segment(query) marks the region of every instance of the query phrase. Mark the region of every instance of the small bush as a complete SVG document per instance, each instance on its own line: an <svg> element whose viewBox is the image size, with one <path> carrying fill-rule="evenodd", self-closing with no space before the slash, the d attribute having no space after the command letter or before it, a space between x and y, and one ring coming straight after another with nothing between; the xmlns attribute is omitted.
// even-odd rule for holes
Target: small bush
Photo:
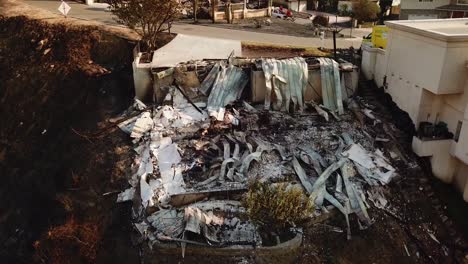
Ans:
<svg viewBox="0 0 468 264"><path fill-rule="evenodd" d="M361 22L366 22L375 20L380 10L379 6L375 3L368 0L359 0L359 2L354 3L353 6L354 18Z"/></svg>
<svg viewBox="0 0 468 264"><path fill-rule="evenodd" d="M329 25L329 21L328 17L319 15L313 18L313 24L316 25L320 25L326 27L330 26Z"/></svg>
<svg viewBox="0 0 468 264"><path fill-rule="evenodd" d="M271 231L278 231L290 227L299 225L312 213L312 205L308 198L301 189L293 188L286 190L287 184L281 184L273 187L268 183L260 183L258 180L250 184L249 190L243 202L245 208L250 219L261 227L271 229Z"/></svg>
<svg viewBox="0 0 468 264"><path fill-rule="evenodd" d="M149 49L151 51L155 50L157 41L162 32L170 29L172 22L180 16L181 12L181 5L179 1L175 0L141 0L137 1L119 0L108 0L110 10L115 17L117 22L135 30L139 34L142 36L142 41Z"/></svg>
<svg viewBox="0 0 468 264"><path fill-rule="evenodd" d="M352 13L349 9L349 5L347 4L343 4L339 6L339 14L342 16L348 16L352 15Z"/></svg>

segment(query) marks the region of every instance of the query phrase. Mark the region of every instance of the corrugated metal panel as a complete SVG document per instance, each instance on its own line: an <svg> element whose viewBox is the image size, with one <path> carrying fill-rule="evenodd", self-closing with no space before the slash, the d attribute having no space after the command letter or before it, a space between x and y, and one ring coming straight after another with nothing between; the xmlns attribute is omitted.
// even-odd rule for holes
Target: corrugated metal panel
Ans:
<svg viewBox="0 0 468 264"><path fill-rule="evenodd" d="M340 79L339 72L339 64L335 61L331 59L327 58L319 58L321 69L322 94L323 104L324 106L332 111L337 111L340 115L344 113L344 110L342 100L342 95Z"/></svg>
<svg viewBox="0 0 468 264"><path fill-rule="evenodd" d="M304 106L304 92L307 86L308 74L308 66L304 59L304 58L299 57L281 60L271 59L266 59L262 61L262 67L265 75L266 87L267 88L265 96L265 109L270 109L272 92L273 91L276 99L273 105L273 110L290 111L292 102L292 109L301 111Z"/></svg>
<svg viewBox="0 0 468 264"><path fill-rule="evenodd" d="M227 67L221 66L221 69L217 75L213 85L213 87L208 99L207 107L209 112L214 111L218 111L223 108L228 104L233 102L241 96L242 92L248 81L248 75L240 68L231 65Z"/></svg>
<svg viewBox="0 0 468 264"><path fill-rule="evenodd" d="M215 64L207 76L201 84L200 88L199 89L204 95L208 95L209 94L212 87L220 70L220 64L218 63L216 64Z"/></svg>

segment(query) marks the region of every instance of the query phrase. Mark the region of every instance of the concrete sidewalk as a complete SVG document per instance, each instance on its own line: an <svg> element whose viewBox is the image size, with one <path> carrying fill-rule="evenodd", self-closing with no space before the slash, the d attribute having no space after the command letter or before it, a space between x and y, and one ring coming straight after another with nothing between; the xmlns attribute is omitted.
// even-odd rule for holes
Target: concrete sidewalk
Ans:
<svg viewBox="0 0 468 264"><path fill-rule="evenodd" d="M267 43L271 44L312 47L320 47L322 43L320 39L316 38L299 37L284 35L272 34L219 28L188 24L174 23L171 32L188 35L235 40L247 42ZM89 6L75 2L66 2L71 6L71 10L68 15L70 17L86 20L99 22L104 24L113 25L119 25L112 16L111 12L100 6ZM40 0L25 0L24 2L32 6L44 9L56 14L60 14L57 8L60 4L60 1ZM341 38L337 39L337 48L348 48L352 46L356 48L360 47L362 40L362 38ZM326 39L323 44L327 48L333 48L333 43L332 39Z"/></svg>

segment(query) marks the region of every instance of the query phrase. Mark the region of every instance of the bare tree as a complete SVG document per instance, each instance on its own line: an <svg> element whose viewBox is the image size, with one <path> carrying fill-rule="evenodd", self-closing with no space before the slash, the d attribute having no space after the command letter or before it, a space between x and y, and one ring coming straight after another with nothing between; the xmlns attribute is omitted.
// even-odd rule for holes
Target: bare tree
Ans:
<svg viewBox="0 0 468 264"><path fill-rule="evenodd" d="M117 18L117 22L125 25L134 30L142 36L142 41L150 50L154 50L156 47L156 42L160 33L170 29L172 23L181 13L181 6L178 0L109 0L110 10Z"/></svg>

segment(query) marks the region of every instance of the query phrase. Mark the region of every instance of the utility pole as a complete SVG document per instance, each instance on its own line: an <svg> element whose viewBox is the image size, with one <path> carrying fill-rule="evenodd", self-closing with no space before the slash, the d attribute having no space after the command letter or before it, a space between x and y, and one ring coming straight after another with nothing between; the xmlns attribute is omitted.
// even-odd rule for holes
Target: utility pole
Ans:
<svg viewBox="0 0 468 264"><path fill-rule="evenodd" d="M333 45L334 55L334 59L337 60L337 56L336 45L336 30L333 30Z"/></svg>
<svg viewBox="0 0 468 264"><path fill-rule="evenodd" d="M337 57L336 42L337 25L337 16L336 14L335 26L333 30L333 43L334 57L335 61L337 61Z"/></svg>

